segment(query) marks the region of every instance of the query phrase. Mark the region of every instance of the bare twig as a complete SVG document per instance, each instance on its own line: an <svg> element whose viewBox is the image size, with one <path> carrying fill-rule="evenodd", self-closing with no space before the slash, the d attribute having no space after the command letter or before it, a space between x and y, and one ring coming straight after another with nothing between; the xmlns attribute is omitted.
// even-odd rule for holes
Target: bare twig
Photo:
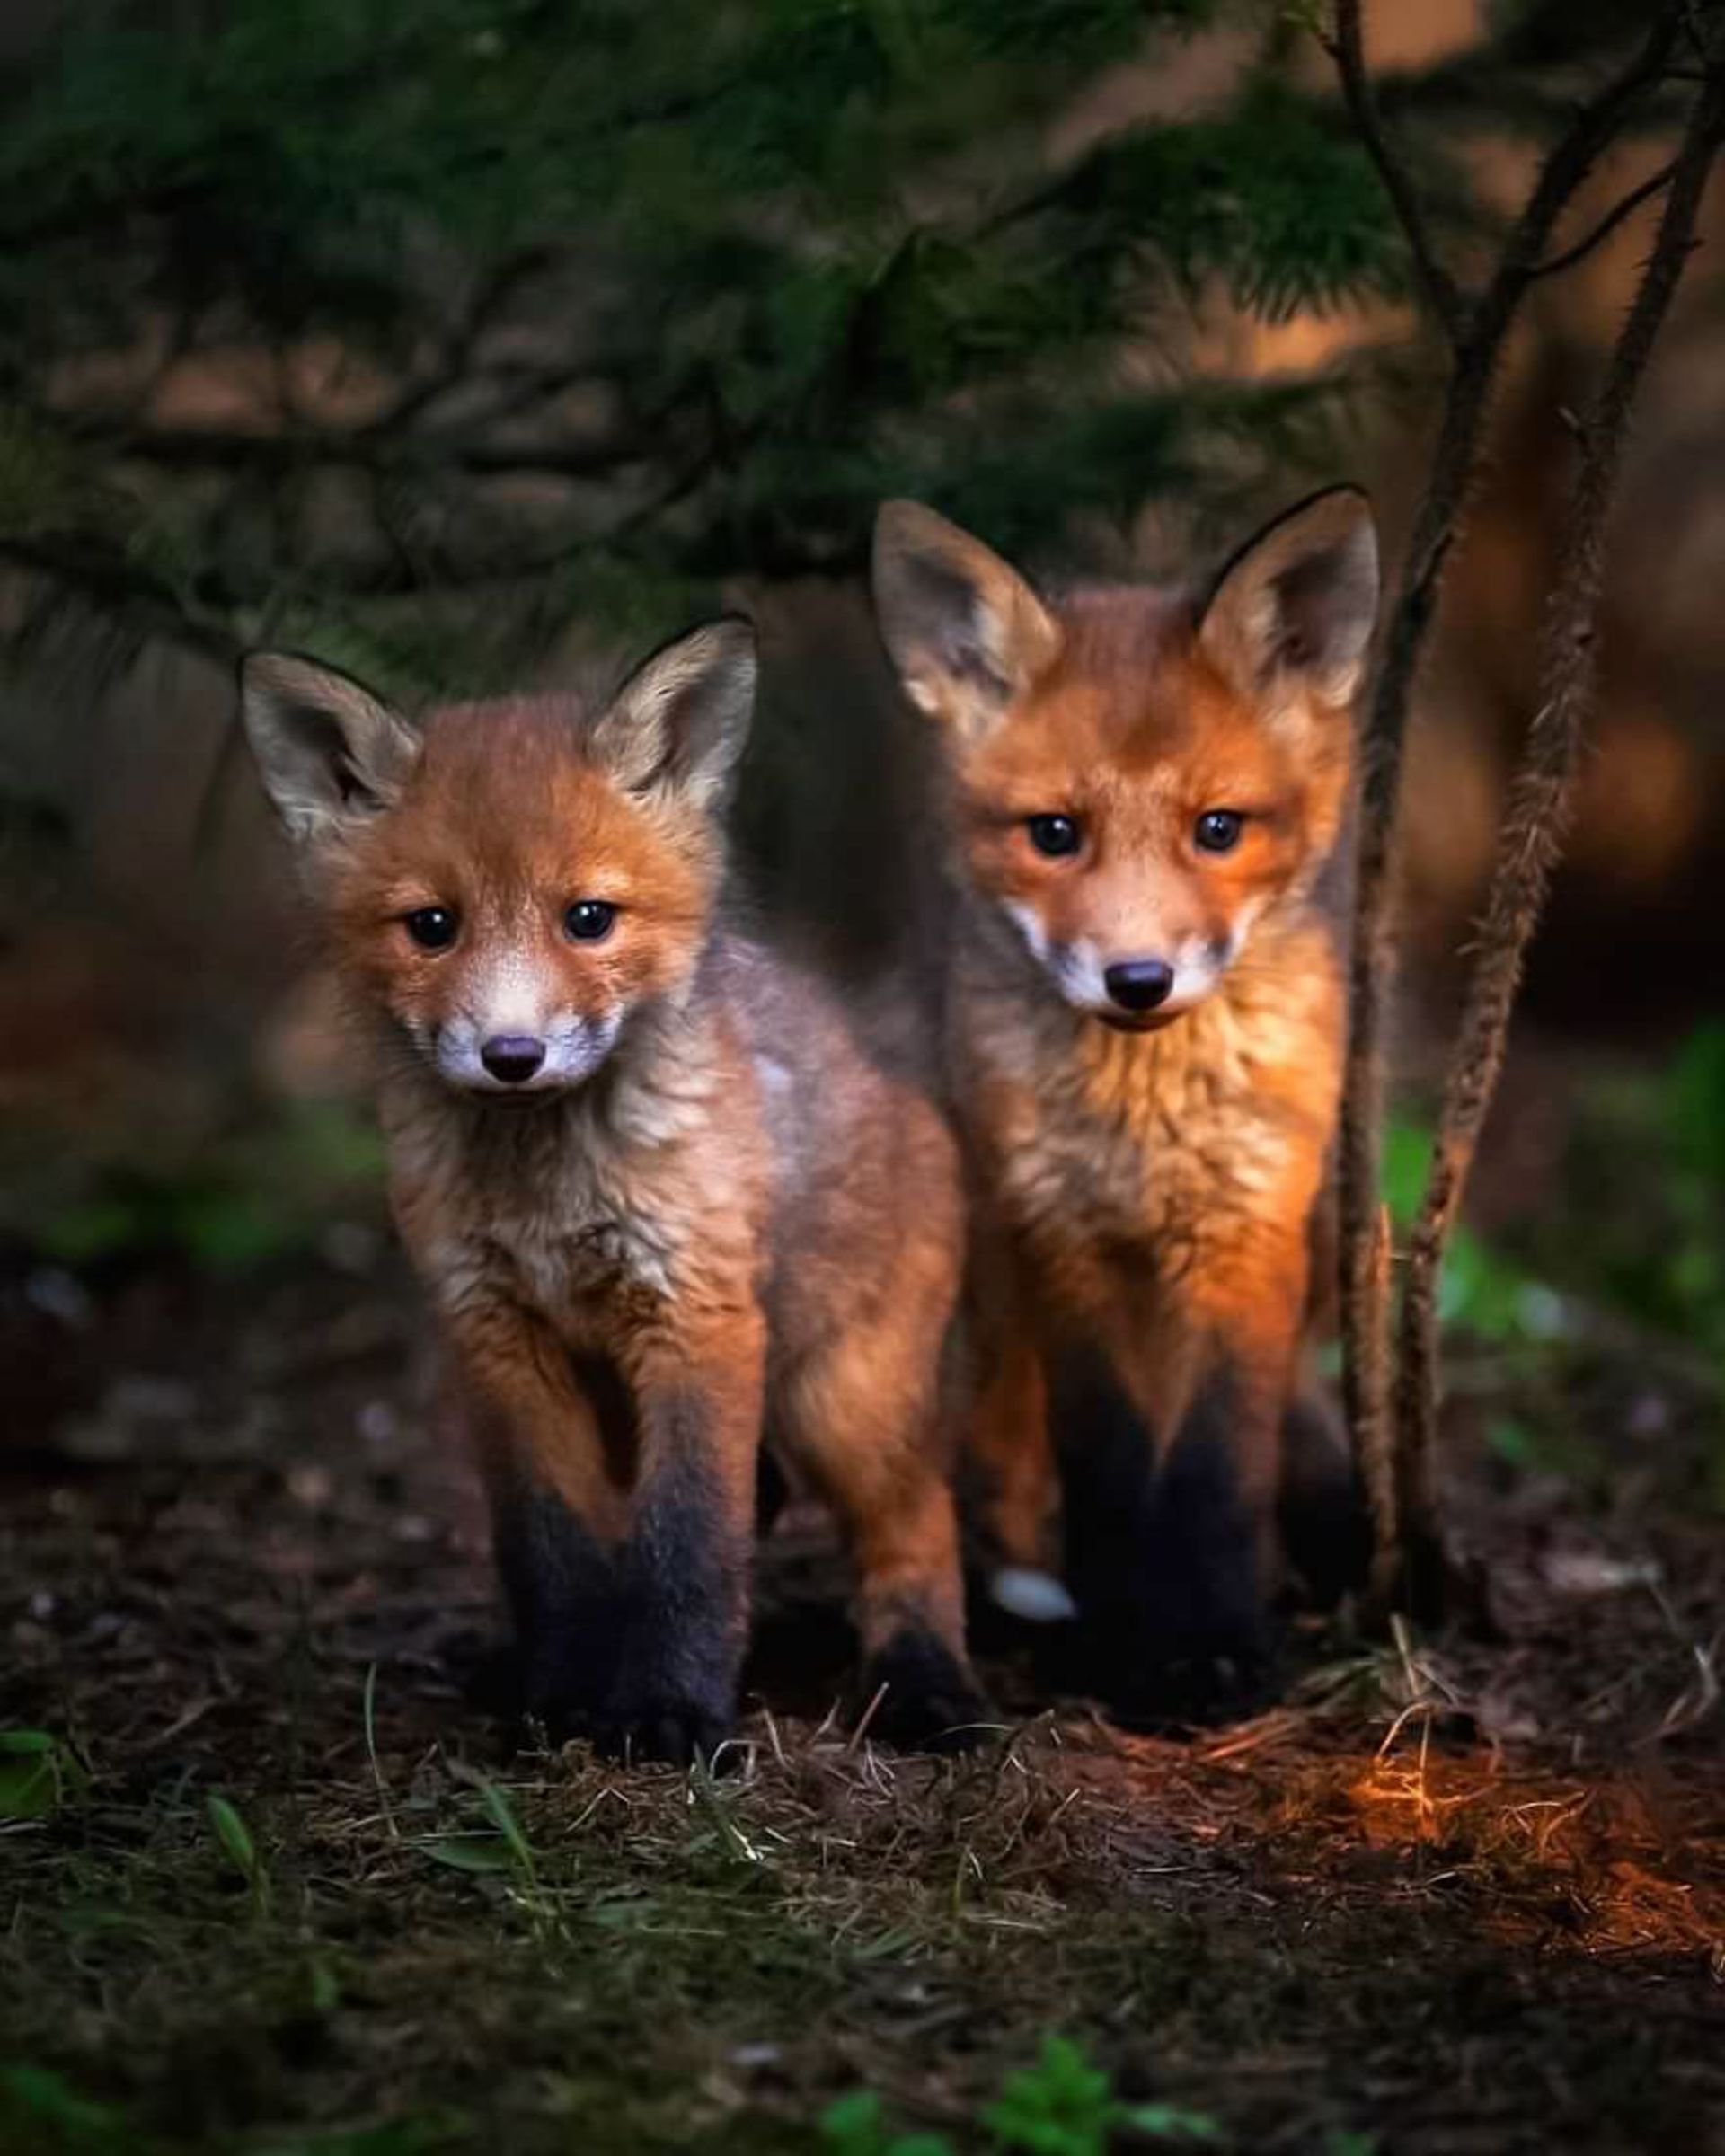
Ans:
<svg viewBox="0 0 1725 2156"><path fill-rule="evenodd" d="M1376 1410L1367 1421L1358 1462L1372 1529L1373 1575L1368 1586L1373 1601L1387 1600L1402 1542L1399 1507L1399 1489L1393 1445L1394 1425L1390 1410L1392 1394L1388 1333L1383 1330L1367 1344L1372 1359L1364 1374L1365 1388ZM1375 1224L1371 1259L1375 1279L1375 1294L1388 1307L1393 1243L1392 1226L1387 1207L1380 1206Z"/></svg>
<svg viewBox="0 0 1725 2156"><path fill-rule="evenodd" d="M1629 192L1580 239L1561 252L1539 265L1533 276L1543 278L1571 269L1598 247L1636 208L1668 186L1678 168L1675 159L1658 170Z"/></svg>
<svg viewBox="0 0 1725 2156"><path fill-rule="evenodd" d="M1465 310L1461 292L1436 251L1415 185L1386 133L1372 89L1364 52L1362 0L1337 0L1334 35L1322 42L1336 68L1346 105L1405 235L1422 297L1453 346L1464 334Z"/></svg>
<svg viewBox="0 0 1725 2156"><path fill-rule="evenodd" d="M1696 220L1710 170L1725 137L1725 63L1720 63L1694 102L1652 250L1592 412L1581 429L1581 455L1560 552L1561 579L1550 602L1541 653L1538 706L1503 823L1488 906L1445 1090L1424 1199L1412 1237L1401 1326L1396 1406L1400 1509L1404 1544L1432 1549L1440 1542L1435 1471L1438 1398L1437 1291L1442 1258L1502 1063L1509 1017L1524 960L1561 844L1577 765L1596 698L1597 671L1594 624L1606 568L1606 539L1632 410L1694 241Z"/></svg>
<svg viewBox="0 0 1725 2156"><path fill-rule="evenodd" d="M1503 349L1559 217L1636 101L1660 78L1683 25L1683 0L1668 0L1634 58L1583 107L1547 156L1483 292L1467 311L1427 484L1405 551L1384 635L1362 742L1349 1025L1338 1174L1341 1218L1340 1282L1344 1401L1358 1456L1364 1462L1389 1447L1388 1403L1380 1383L1389 1319L1387 1286L1374 1243L1378 1207L1383 1037L1392 971L1389 917L1391 853L1411 698L1448 554L1465 511Z"/></svg>

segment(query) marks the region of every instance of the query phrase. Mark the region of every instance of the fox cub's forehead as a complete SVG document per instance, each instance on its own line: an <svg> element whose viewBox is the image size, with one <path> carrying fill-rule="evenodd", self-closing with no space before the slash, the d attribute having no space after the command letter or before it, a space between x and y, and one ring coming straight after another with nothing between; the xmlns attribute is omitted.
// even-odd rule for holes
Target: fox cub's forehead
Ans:
<svg viewBox="0 0 1725 2156"><path fill-rule="evenodd" d="M1063 634L1059 659L1035 688L1021 712L1023 733L1080 760L1104 755L1117 770L1183 753L1215 715L1210 709L1217 685L1197 650L1191 604L1183 595L1146 588L1082 590L1070 594L1057 608Z"/></svg>
<svg viewBox="0 0 1725 2156"><path fill-rule="evenodd" d="M578 780L588 773L581 743L588 714L575 698L547 696L446 705L433 709L421 722L423 750L419 776L422 791L484 796L506 787L524 794L533 786Z"/></svg>
<svg viewBox="0 0 1725 2156"><path fill-rule="evenodd" d="M615 789L589 760L584 747L585 715L579 705L564 698L441 707L424 720L422 758L404 806L441 823L502 841L512 832L522 835L591 821L607 810L620 816L624 806Z"/></svg>
<svg viewBox="0 0 1725 2156"><path fill-rule="evenodd" d="M640 856L648 838L641 815L584 752L582 708L565 698L440 707L421 721L422 755L402 800L379 835L394 868L415 863L464 882L513 889L564 882L574 870L624 867Z"/></svg>

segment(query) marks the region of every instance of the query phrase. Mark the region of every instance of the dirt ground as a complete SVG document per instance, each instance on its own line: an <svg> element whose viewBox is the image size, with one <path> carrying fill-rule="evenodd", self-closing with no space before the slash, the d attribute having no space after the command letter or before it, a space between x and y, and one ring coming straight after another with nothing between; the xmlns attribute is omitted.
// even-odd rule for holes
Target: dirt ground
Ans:
<svg viewBox="0 0 1725 2156"><path fill-rule="evenodd" d="M495 1622L482 1532L463 1464L439 1456L421 1411L416 1303L384 1240L351 1223L314 1252L225 1285L167 1262L72 1275L20 1256L0 1277L0 1727L45 1732L53 1750L0 1759L0 2139L5 2152L111 2151L818 2151L832 2099L871 2088L893 2127L993 2148L985 2107L1052 2031L1077 2038L1126 2103L1170 2106L1163 2129L1250 2149L1323 2152L1725 2149L1725 1742L1715 1664L1725 1621L1725 1536L1698 1500L1684 1392L1606 1378L1586 1409L1618 1451L1602 1486L1505 1465L1481 1438L1496 1380L1459 1373L1457 1515L1485 1569L1497 1635L1360 1643L1342 1629L1304 1638L1288 1702L1248 1725L1184 1743L1118 1735L1082 1705L1042 1712L1011 1657L988 1666L1013 1720L995 1745L959 1763L893 1758L828 1710L845 1671L841 1579L818 1527L792 1516L764 1555L761 1630L739 1772L720 1780L602 1767L583 1755L506 1758L473 1691ZM1109 2145L1154 2145L1144 2125Z"/></svg>

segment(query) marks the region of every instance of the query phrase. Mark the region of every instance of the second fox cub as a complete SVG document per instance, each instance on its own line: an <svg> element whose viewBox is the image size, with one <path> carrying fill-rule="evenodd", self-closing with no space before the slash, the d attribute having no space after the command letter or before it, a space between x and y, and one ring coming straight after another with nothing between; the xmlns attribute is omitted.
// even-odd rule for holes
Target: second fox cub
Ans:
<svg viewBox="0 0 1725 2156"><path fill-rule="evenodd" d="M650 659L606 705L559 697L440 709L415 726L342 675L293 656L256 655L243 669L244 722L269 792L304 859L339 975L377 1042L393 1202L406 1244L438 1311L457 1392L490 1486L500 1560L520 1631L527 1710L612 1749L677 1756L714 1746L731 1723L746 1636L758 1447L764 1423L834 1500L854 1544L868 1684L887 1687L878 1727L905 1742L934 1739L982 1711L965 1664L954 1516L935 1446L942 1353L960 1272L962 1219L955 1148L905 1041L741 933L726 888L722 812L751 711L756 659L748 625L730 620L696 632Z"/></svg>
<svg viewBox="0 0 1725 2156"><path fill-rule="evenodd" d="M1050 1431L1062 1471L1066 1570L1110 1691L1128 1704L1198 1704L1261 1669L1284 1425L1315 1435L1297 1391L1315 1218L1338 1109L1345 1024L1339 856L1351 782L1353 698L1374 626L1379 581L1374 526L1363 497L1340 489L1313 499L1261 533L1205 589L1090 588L1046 598L978 542L916 505L889 505L878 523L875 595L883 633L910 700L939 722L953 886L949 1016L956 1096L978 1172L980 1218L976 1277L983 1371L975 1451L991 1485L995 1557L1012 1567L1038 1567Z"/></svg>

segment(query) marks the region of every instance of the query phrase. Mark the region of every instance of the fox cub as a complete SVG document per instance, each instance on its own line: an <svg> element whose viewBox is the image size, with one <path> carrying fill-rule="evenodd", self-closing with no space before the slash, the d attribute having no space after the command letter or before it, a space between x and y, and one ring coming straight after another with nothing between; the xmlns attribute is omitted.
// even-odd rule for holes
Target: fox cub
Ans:
<svg viewBox="0 0 1725 2156"><path fill-rule="evenodd" d="M936 1446L943 1351L962 1267L964 1225L956 1147L895 1012L837 999L744 932L726 879L725 805L752 711L756 650L748 624L725 619L663 649L597 709L566 695L440 708L415 725L343 675L297 656L255 654L243 666L243 720L267 790L301 857L337 973L376 1039L393 1205L406 1245L438 1314L456 1400L477 1447L521 1646L525 1709L559 1734L585 1733L608 1751L681 1758L718 1745L732 1722L747 1632L757 1461L764 1427L835 1504L854 1544L867 1686L886 1688L876 1728L903 1743L940 1741L983 1713L965 1657L954 1511Z"/></svg>
<svg viewBox="0 0 1725 2156"><path fill-rule="evenodd" d="M874 591L883 636L909 700L937 722L951 879L948 1019L953 1087L978 1187L974 1296L983 1376L973 1434L1002 1586L1037 1586L1051 1464L1060 1469L1066 1573L1094 1668L1120 1705L1189 1714L1251 1694L1265 1674L1285 1427L1291 1479L1337 1507L1330 1562L1357 1563L1358 1519L1340 1446L1299 1382L1315 1227L1337 1115L1345 1029L1342 860L1354 748L1349 711L1373 632L1379 583L1375 528L1364 497L1346 488L1314 497L1257 535L1203 589L1084 588L1045 597L981 543L922 507L889 504L878 518Z"/></svg>

